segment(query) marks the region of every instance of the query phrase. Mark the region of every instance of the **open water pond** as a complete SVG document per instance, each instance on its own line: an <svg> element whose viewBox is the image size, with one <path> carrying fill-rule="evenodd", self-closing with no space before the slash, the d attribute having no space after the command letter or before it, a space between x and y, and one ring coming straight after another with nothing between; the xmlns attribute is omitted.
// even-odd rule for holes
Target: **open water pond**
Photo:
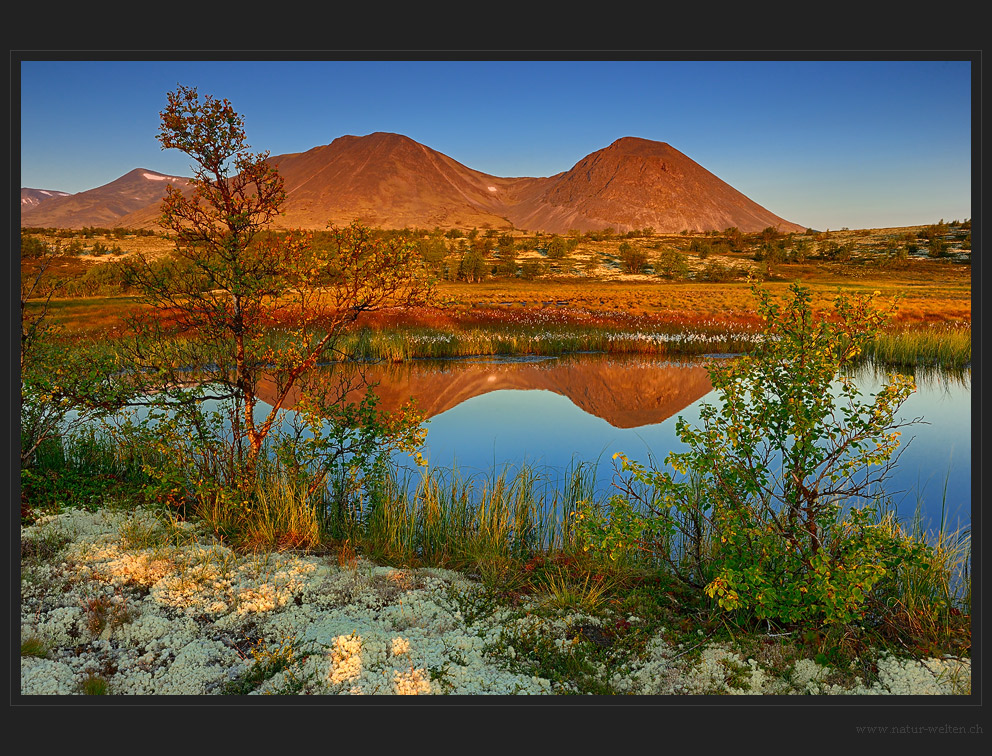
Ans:
<svg viewBox="0 0 992 756"><path fill-rule="evenodd" d="M441 361L415 361L365 366L366 377L375 383L383 408L397 407L412 396L428 419L427 443L423 453L432 467L457 468L462 477L491 476L494 470L512 473L526 463L551 486L563 486L569 471L579 464L594 468L597 491L608 494L614 477L613 453L620 452L637 461L661 463L670 451L686 449L674 432L678 416L697 426L701 403L720 404L718 394L712 390L705 361L677 362L641 357L632 358L593 354L535 359L481 357ZM971 372L952 375L933 371L916 375L918 389L900 409L900 419L922 418L927 423L902 428L902 454L885 489L900 518L909 521L919 506L927 528L939 527L942 515L951 532L971 525ZM858 373L855 381L865 402L882 386L887 373L867 368ZM411 467L410 458L401 455L396 462Z"/></svg>

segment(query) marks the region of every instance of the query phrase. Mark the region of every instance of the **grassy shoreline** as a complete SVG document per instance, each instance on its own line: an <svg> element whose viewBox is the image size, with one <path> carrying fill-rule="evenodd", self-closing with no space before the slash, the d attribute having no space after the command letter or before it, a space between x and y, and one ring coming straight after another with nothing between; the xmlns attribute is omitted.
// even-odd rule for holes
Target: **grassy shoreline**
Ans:
<svg viewBox="0 0 992 756"><path fill-rule="evenodd" d="M620 329L611 327L519 326L515 328L475 328L456 330L431 329L420 327L375 331L364 329L345 335L340 349L349 359L397 362L413 359L505 355L523 355L546 356L588 352L615 354L639 354L677 357L716 353L746 353L754 345L757 334L749 329L727 329L719 326L697 327L658 327L651 329ZM925 366L958 369L971 365L971 328L958 325L928 326L901 328L881 333L861 359L895 367Z"/></svg>
<svg viewBox="0 0 992 756"><path fill-rule="evenodd" d="M26 482L27 510L22 510L22 584L51 579L38 561L63 563L67 558L58 538L40 535L37 525L77 510L123 518L109 541L118 557L92 566L101 577L86 590L104 598L75 617L76 649L106 659L108 644L137 619L114 614L114 607L136 601L164 577L114 580L112 564L148 563L167 555L191 587L201 579L195 565L203 549L182 533L194 529L226 555L221 562L302 560L343 580L361 564L381 597L386 574L409 586L424 585L422 577L450 573L444 593L463 633L485 632L480 658L509 674L544 680L544 693L616 694L648 691L666 681L655 693L887 694L885 665L908 665L946 655L967 660L970 655L970 538L968 532L932 535L936 561L930 573L902 575L864 621L830 627L768 628L724 616L703 596L685 591L662 570L631 552L616 560L584 552L571 537L568 518L556 515L593 496L594 483L583 468L574 469L571 484L564 492L547 492L533 469L466 478L454 471L428 470L418 482L388 477L335 508L302 498L283 477L266 476L251 511L219 512L186 497L164 499L151 483L146 466L160 463L152 450L116 446L91 436L47 446ZM226 678L227 692L343 692L287 682L313 673L304 660L325 657L331 647L293 641L273 618L273 626L255 634L259 643ZM21 657L65 664L68 651L26 619ZM427 676L433 663L432 692L465 692L442 685L444 669L460 670L457 653L420 667ZM943 690L933 677L920 678L921 692L967 693L971 680L958 669L953 687ZM416 605L407 593L389 588L384 612ZM224 614L249 636L248 619L260 625L262 613ZM921 540L928 538L909 523L880 523ZM57 572L66 585L86 582L71 569ZM380 609L349 607L354 623ZM123 692L110 673L102 673L108 692ZM201 630L220 643L224 633L201 622ZM612 673L621 666L631 674L614 680ZM964 583L953 585L952 575L963 571ZM117 652L138 655L123 642ZM227 597L231 607L248 598ZM257 584L243 595L258 596ZM218 680L209 692L223 691Z"/></svg>
<svg viewBox="0 0 992 756"><path fill-rule="evenodd" d="M970 659L923 654L918 658L871 647L853 658L818 652L816 644L803 634L727 631L684 609L667 586L641 576L624 582L620 601L611 583L589 576L582 584L569 579L569 562L553 559L529 563L535 589L495 587L475 576L438 568L382 566L343 548L318 552L238 553L195 524L148 512L106 508L91 513L73 509L22 531L21 695L406 695L637 695L655 697L694 695L968 695L971 689Z"/></svg>

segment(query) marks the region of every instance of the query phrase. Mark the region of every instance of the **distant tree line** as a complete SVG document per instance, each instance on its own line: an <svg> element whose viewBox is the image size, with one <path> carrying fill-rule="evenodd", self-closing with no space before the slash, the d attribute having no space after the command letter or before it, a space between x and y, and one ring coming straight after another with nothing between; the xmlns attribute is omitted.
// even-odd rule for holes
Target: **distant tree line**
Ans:
<svg viewBox="0 0 992 756"><path fill-rule="evenodd" d="M905 265L910 258L925 255L932 259L969 261L967 256L954 258L952 243L970 249L970 220L947 222L943 220L903 234L893 243L864 246L865 233L849 232L846 239L835 232L809 230L804 234L784 233L770 226L756 232L744 232L735 227L692 234L691 240L657 237L653 228L635 229L618 235L613 228L584 232L571 229L565 234L489 228L453 229L409 227L400 229L369 229L373 239L409 242L428 270L439 280L474 283L490 279L531 280L545 275L594 270L601 262L602 247L579 261L570 257L583 242L610 240L617 243L614 263L623 274L651 274L671 280L729 281L744 276L744 269L726 263L727 256L744 257L758 263L757 273L772 278L778 266L813 261L890 265ZM93 239L122 239L128 236L167 236L151 230L93 227L73 230L36 227L21 228L21 258L26 261L49 257L91 255L110 257L110 262L84 270L48 270L39 284L38 291L69 296L98 296L129 292L125 268L113 260L125 253L118 244ZM313 243L317 249L334 242L332 231L313 231ZM258 237L280 236L281 231L268 231ZM690 265L690 257L700 261Z"/></svg>
<svg viewBox="0 0 992 756"><path fill-rule="evenodd" d="M51 236L62 239L79 237L90 238L97 236L112 237L122 239L131 236L138 237L165 236L164 233L148 229L139 229L120 227L107 228L103 227L91 227L85 226L80 229L69 229L49 227L21 227L21 234L37 234Z"/></svg>

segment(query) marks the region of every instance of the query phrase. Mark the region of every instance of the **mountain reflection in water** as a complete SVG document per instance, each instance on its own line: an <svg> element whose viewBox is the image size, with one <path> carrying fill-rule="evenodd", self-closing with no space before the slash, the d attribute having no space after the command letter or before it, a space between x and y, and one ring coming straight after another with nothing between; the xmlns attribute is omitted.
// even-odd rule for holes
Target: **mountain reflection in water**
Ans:
<svg viewBox="0 0 992 756"><path fill-rule="evenodd" d="M501 390L531 390L548 391L566 398L582 411L604 420L615 428L633 428L661 423L703 396L712 388L704 362L678 363L600 355L583 355L560 358L524 359L479 358L439 361L416 360L399 363L379 363L360 365L339 365L328 371L328 388L333 390L360 371L379 398L381 408L392 412L413 397L420 412L429 420L475 397ZM263 385L259 397L271 403L272 385ZM353 388L348 398L356 402L364 391Z"/></svg>
<svg viewBox="0 0 992 756"><path fill-rule="evenodd" d="M704 360L677 362L634 356L585 354L556 358L508 358L494 357L338 366L326 373L328 387L334 387L361 371L374 388L383 409L394 410L412 398L429 423L424 455L433 467L456 468L465 475L486 475L527 465L558 487L577 464L594 471L598 492L609 493L614 475L613 453L620 451L634 460L661 465L670 451L686 449L675 433L676 418L682 417L690 426L698 426L700 405L720 403L712 389ZM900 410L901 419L923 418L926 423L903 428L898 464L884 489L901 518L911 520L918 507L928 527L937 527L942 519L953 531L971 522L971 370L958 375L916 373L918 389ZM880 388L889 371L864 369L854 377L865 402ZM402 467L413 467L410 458L399 454L395 460ZM352 392L351 399L357 400L365 390ZM263 386L261 399L269 399Z"/></svg>

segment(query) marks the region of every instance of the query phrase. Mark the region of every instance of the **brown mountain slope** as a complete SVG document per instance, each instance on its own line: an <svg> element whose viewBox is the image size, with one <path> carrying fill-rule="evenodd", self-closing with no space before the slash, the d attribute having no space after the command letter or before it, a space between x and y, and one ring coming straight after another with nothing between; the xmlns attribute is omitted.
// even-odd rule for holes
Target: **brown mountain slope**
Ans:
<svg viewBox="0 0 992 756"><path fill-rule="evenodd" d="M522 197L510 215L517 226L562 233L570 228L586 231L612 226L620 232L649 227L663 233L674 233L686 229L695 231L722 230L733 226L748 232L772 226L782 231L804 231L803 227L774 215L666 143L631 137L625 137L583 159L567 172L549 180L543 191Z"/></svg>
<svg viewBox="0 0 992 756"><path fill-rule="evenodd" d="M510 227L510 222L502 215L505 209L500 197L507 181L475 171L440 153L401 135L379 132L363 137L343 136L326 145L298 154L277 156L270 159L283 177L287 193L285 216L279 222L281 226L321 228L331 221L342 226L357 219L368 225L393 228L412 227Z"/></svg>
<svg viewBox="0 0 992 756"><path fill-rule="evenodd" d="M111 182L97 188L62 197L53 198L30 208L22 207L21 226L69 228L81 228L85 226L112 227L125 224L121 222L122 218L131 212L151 206L155 216L145 227L155 227L159 213L158 205L165 193L165 187L169 182L179 186L187 184L187 179L165 175L154 171L138 168Z"/></svg>

